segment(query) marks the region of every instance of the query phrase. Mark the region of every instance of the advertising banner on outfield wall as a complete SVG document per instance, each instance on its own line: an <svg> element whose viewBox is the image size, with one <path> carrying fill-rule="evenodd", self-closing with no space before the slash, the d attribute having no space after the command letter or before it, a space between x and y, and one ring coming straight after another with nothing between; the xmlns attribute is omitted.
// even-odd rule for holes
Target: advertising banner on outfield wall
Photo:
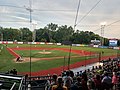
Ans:
<svg viewBox="0 0 120 90"><path fill-rule="evenodd" d="M2 41L2 44L8 44L8 41Z"/></svg>
<svg viewBox="0 0 120 90"><path fill-rule="evenodd" d="M116 49L119 50L119 47L115 47L112 49Z"/></svg>
<svg viewBox="0 0 120 90"><path fill-rule="evenodd" d="M40 44L45 44L45 42L40 42Z"/></svg>
<svg viewBox="0 0 120 90"><path fill-rule="evenodd" d="M19 44L23 44L23 42L16 42Z"/></svg>
<svg viewBox="0 0 120 90"><path fill-rule="evenodd" d="M56 45L63 45L60 43L56 43Z"/></svg>

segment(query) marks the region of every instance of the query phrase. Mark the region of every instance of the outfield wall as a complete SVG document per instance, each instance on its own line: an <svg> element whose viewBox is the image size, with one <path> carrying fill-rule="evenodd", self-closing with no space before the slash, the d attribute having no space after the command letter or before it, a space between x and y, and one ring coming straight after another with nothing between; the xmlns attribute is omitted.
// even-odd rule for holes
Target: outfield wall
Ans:
<svg viewBox="0 0 120 90"><path fill-rule="evenodd" d="M50 43L46 42L20 42L6 41L0 41L0 44L36 44L34 45L38 44L45 45L43 44L48 45L62 45L62 43L56 43L48 42ZM79 46L84 47L88 47L90 45L80 44L72 44L72 46ZM108 48L110 47L104 46L93 45L92 47L99 48ZM120 47L112 47L112 49L120 49Z"/></svg>
<svg viewBox="0 0 120 90"><path fill-rule="evenodd" d="M62 43L56 43L48 42L50 43L46 42L19 42L7 41L0 41L0 44L41 44L45 45L43 44L50 45L62 45ZM88 46L90 45L78 44L72 44L72 46Z"/></svg>

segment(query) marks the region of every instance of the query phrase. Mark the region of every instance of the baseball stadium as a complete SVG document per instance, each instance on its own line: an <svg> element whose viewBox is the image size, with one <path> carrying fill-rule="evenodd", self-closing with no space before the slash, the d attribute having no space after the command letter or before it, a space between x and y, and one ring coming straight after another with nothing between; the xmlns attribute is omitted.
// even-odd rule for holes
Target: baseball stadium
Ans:
<svg viewBox="0 0 120 90"><path fill-rule="evenodd" d="M120 14L119 10L120 6L120 0L0 0L0 90L120 90L120 35L119 31L120 25Z"/></svg>

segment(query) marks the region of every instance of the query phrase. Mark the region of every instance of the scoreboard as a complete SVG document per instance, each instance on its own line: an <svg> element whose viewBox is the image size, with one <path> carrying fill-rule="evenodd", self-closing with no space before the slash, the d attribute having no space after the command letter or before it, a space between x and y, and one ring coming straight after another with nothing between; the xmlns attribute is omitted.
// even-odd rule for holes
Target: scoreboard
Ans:
<svg viewBox="0 0 120 90"><path fill-rule="evenodd" d="M109 46L116 47L118 42L118 40L116 39L109 39Z"/></svg>

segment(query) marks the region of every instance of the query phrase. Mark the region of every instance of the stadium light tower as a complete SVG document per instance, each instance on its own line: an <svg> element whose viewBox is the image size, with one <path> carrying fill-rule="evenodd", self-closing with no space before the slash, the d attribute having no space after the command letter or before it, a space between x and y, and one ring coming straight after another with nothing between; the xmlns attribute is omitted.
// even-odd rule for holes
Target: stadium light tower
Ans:
<svg viewBox="0 0 120 90"><path fill-rule="evenodd" d="M0 35L1 33L1 41L3 41L3 33L1 31Z"/></svg>
<svg viewBox="0 0 120 90"><path fill-rule="evenodd" d="M36 40L36 29L37 23L35 21L34 23L32 23L33 28L33 32L32 39L34 43Z"/></svg>
<svg viewBox="0 0 120 90"><path fill-rule="evenodd" d="M105 45L104 44L104 29L106 25L106 22L102 22L101 24L100 22L101 28L101 41L100 39L101 43L101 46Z"/></svg>
<svg viewBox="0 0 120 90"><path fill-rule="evenodd" d="M0 37L1 39L0 40L3 41L3 33L4 32L0 31ZM1 31L2 29L2 27L0 27Z"/></svg>
<svg viewBox="0 0 120 90"><path fill-rule="evenodd" d="M32 27L32 12L33 12L33 9L32 9L32 3L31 0L29 0L29 7L24 6L27 11L29 11L29 20L30 20L29 23L30 23L30 31ZM31 65L32 63L31 63L31 42L30 42L30 77L31 77L31 72L32 72L32 65ZM31 81L31 78L30 78L30 81ZM31 83L31 82L30 83Z"/></svg>

